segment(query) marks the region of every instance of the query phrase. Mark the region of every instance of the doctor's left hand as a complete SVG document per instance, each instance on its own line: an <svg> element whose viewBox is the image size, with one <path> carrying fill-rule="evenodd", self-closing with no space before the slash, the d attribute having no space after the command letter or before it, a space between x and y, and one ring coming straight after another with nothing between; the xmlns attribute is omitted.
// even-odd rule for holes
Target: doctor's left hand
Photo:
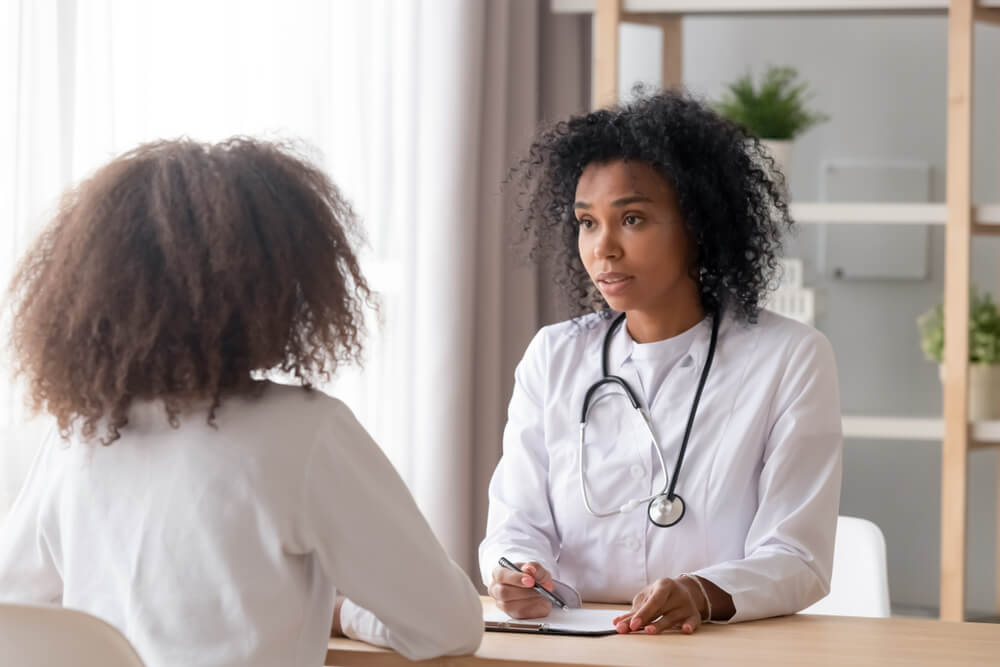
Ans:
<svg viewBox="0 0 1000 667"><path fill-rule="evenodd" d="M637 632L641 630L649 634L656 634L666 630L678 630L685 634L691 634L701 625L706 606L706 602L695 584L684 577L673 579L661 579L645 587L634 597L631 610L627 613L614 619L614 624L619 633Z"/></svg>

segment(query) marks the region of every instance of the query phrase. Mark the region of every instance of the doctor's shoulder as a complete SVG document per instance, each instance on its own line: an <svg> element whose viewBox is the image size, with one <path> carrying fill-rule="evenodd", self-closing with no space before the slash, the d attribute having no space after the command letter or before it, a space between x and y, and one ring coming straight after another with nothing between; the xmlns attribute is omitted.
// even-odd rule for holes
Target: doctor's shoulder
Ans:
<svg viewBox="0 0 1000 667"><path fill-rule="evenodd" d="M757 324L752 325L760 328L757 345L756 363L752 364L751 372L764 383L768 377L775 390L773 412L779 415L789 405L805 400L816 409L824 413L839 426L839 382L836 361L832 345L823 333L808 325L763 309L759 314Z"/></svg>
<svg viewBox="0 0 1000 667"><path fill-rule="evenodd" d="M790 362L804 358L828 357L831 362L833 358L832 345L823 333L809 325L762 308L758 315L757 322L749 327L758 329L759 345L761 353L773 357L785 358Z"/></svg>
<svg viewBox="0 0 1000 667"><path fill-rule="evenodd" d="M591 313L545 326L537 332L525 351L523 362L533 362L541 366L536 370L557 368L567 364L572 366L589 357L597 349L599 353L604 334L615 314Z"/></svg>

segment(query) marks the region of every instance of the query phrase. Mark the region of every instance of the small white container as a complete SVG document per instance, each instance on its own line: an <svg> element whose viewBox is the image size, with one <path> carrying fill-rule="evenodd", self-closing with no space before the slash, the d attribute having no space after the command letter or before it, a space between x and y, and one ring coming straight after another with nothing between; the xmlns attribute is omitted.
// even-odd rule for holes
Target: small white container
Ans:
<svg viewBox="0 0 1000 667"><path fill-rule="evenodd" d="M983 364L969 363L969 421L979 421L1000 419L1000 364ZM943 383L945 378L945 365L939 364L939 376Z"/></svg>
<svg viewBox="0 0 1000 667"><path fill-rule="evenodd" d="M760 143L770 155L773 159L776 167L781 174L785 176L787 183L788 174L787 169L790 164L793 144L792 140L761 139Z"/></svg>

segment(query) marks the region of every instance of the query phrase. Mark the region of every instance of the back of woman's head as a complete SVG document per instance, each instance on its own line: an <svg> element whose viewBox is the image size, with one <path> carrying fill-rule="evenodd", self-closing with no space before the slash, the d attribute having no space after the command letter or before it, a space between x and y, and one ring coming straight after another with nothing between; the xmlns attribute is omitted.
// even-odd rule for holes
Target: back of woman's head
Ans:
<svg viewBox="0 0 1000 667"><path fill-rule="evenodd" d="M133 400L163 400L170 424L177 425L179 414L194 403L211 402L210 416L226 396L256 392L252 371L280 368L305 384L330 376L340 362L360 360L364 306L371 298L353 249L360 236L354 214L334 184L317 168L285 146L240 137L213 145L184 140L148 143L112 161L65 196L58 213L23 260L9 290L13 300L12 344L17 370L27 378L34 407L54 414L63 433L78 421L84 438L93 438L102 419L107 423L106 443L117 438Z"/></svg>

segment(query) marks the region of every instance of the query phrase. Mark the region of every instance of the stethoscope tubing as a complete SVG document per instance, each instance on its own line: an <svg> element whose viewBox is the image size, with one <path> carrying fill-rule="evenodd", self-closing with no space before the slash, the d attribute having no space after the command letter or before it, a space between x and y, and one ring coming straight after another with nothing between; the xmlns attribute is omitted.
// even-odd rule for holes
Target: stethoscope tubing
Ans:
<svg viewBox="0 0 1000 667"><path fill-rule="evenodd" d="M602 343L602 378L590 386L585 393L581 413L579 447L580 485L584 504L589 513L598 518L608 517L634 509L644 502L651 502L659 496L665 496L671 504L678 497L676 487L688 445L694 421L715 353L721 316L720 312L713 314L712 329L709 347L689 413L681 445L672 475L668 477L666 462L661 448L653 430L649 416L646 414L629 384L621 377L609 374L608 365L610 342L614 333L625 319L626 314L622 313L611 323ZM664 475L664 485L660 491L644 498L631 500L616 510L608 512L597 512L591 506L586 488L585 459L585 438L587 418L595 391L607 384L619 385L632 406L640 416L648 431ZM661 525L651 518L649 519L656 525Z"/></svg>

